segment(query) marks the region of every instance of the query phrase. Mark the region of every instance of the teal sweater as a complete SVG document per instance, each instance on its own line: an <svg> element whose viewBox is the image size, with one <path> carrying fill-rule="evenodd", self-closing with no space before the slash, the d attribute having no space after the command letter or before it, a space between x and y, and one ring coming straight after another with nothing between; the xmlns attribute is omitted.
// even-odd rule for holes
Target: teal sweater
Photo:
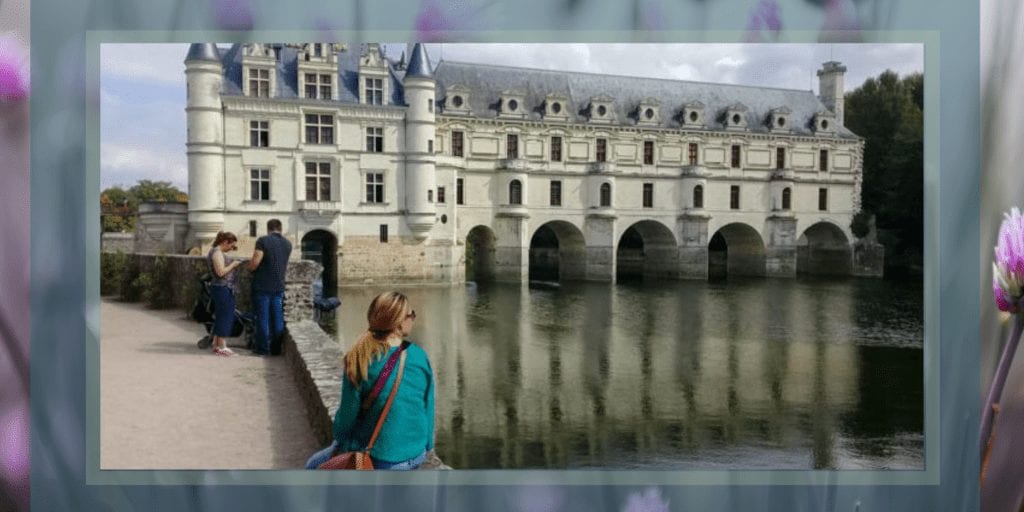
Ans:
<svg viewBox="0 0 1024 512"><path fill-rule="evenodd" d="M372 459L390 462L401 462L414 458L426 450L432 450L434 441L434 416L435 408L432 370L426 352L415 344L409 344L403 377L396 397L371 452ZM371 362L368 369L369 377L357 387L342 373L341 401L333 422L333 434L341 451L353 451L365 449L390 393L398 373L398 363L360 425L355 425L363 398L370 393L388 358L399 347L392 347L380 358Z"/></svg>

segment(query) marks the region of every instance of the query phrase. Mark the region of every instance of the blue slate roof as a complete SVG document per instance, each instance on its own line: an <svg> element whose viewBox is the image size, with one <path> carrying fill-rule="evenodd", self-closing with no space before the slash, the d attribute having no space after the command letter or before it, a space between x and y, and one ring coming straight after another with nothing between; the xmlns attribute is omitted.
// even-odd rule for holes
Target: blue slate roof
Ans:
<svg viewBox="0 0 1024 512"><path fill-rule="evenodd" d="M437 87L437 103L444 110L447 88L458 85L470 90L469 106L474 117L497 118L496 103L503 91L513 90L524 94L524 103L530 119L538 120L542 118L540 106L549 94L560 94L569 99L569 122L587 122L585 111L593 98L603 96L612 97L615 123L619 125L635 125L636 110L641 101L653 98L660 106L660 127L677 128L682 126L677 114L681 106L699 101L704 105L705 123L709 129L724 129L724 111L735 104L745 105L748 129L752 132L769 132L768 115L772 109L786 107L791 110L790 125L792 133L810 135L814 116L819 112L828 110L813 92L796 90L662 79L547 70L445 61L441 61L434 71ZM839 137L855 138L855 134L840 126L836 133Z"/></svg>
<svg viewBox="0 0 1024 512"><path fill-rule="evenodd" d="M746 107L747 127L750 132L771 132L767 122L771 110L785 108L790 110L790 134L813 135L812 125L815 114L829 109L810 91L574 72L443 61L431 72L429 59L423 46L417 43L406 69L400 69L397 63L388 58L389 105L405 105L403 81L404 75L431 76L436 80L436 95L439 112L444 113L447 89L456 85L470 89L469 106L474 117L496 119L498 100L504 91L513 90L524 94L524 109L532 120L542 120L541 106L551 93L568 98L568 122L587 122L586 110L594 97L604 96L613 98L612 112L615 125L637 125L637 107L642 101L653 100L660 105L660 128L679 128L682 124L678 113L682 106L699 102L704 105L706 128L714 130L724 130L725 110L740 104ZM358 71L361 48L338 53L337 76L339 103L358 103L359 93ZM275 44L277 52L276 98L300 98L297 85L298 52L296 48ZM242 44L235 44L221 56L225 77L222 94L242 95ZM850 138L858 137L844 127L837 127L836 136ZM190 59L194 51L209 54L208 45L194 44L190 49Z"/></svg>
<svg viewBox="0 0 1024 512"><path fill-rule="evenodd" d="M212 43L194 43L190 45L188 53L186 57L186 61L197 60L204 60L218 62L220 61L220 56L216 45Z"/></svg>
<svg viewBox="0 0 1024 512"><path fill-rule="evenodd" d="M301 97L298 88L298 49L280 44L272 44L278 54L276 66L276 98L296 99ZM340 103L358 103L358 74L359 56L357 51L339 52L336 80L339 85L338 94ZM221 94L232 95L243 95L242 44L234 44L222 57L225 78ZM390 96L389 101L391 105L405 105L404 94L400 73L395 70L395 64L388 59L389 65Z"/></svg>
<svg viewBox="0 0 1024 512"><path fill-rule="evenodd" d="M433 77L428 56L427 56L425 47L420 43L416 43L412 51L406 71L406 76L416 76L429 78Z"/></svg>

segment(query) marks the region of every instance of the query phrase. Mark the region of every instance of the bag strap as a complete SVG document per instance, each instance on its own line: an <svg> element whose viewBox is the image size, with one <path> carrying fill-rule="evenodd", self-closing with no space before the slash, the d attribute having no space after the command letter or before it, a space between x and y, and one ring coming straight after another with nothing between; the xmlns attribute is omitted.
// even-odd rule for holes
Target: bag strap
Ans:
<svg viewBox="0 0 1024 512"><path fill-rule="evenodd" d="M401 354L409 345L409 341L403 341L399 349L392 354L379 374L371 391L364 399L361 404L360 411L360 416L364 415L376 400L393 370Z"/></svg>
<svg viewBox="0 0 1024 512"><path fill-rule="evenodd" d="M398 371L395 382L392 388L387 401L378 420L368 445L365 451L369 452L374 444L379 434L383 424L386 418L397 393L403 376L407 352L404 350L408 342L403 342L403 347L397 352L401 352L400 361L398 365Z"/></svg>

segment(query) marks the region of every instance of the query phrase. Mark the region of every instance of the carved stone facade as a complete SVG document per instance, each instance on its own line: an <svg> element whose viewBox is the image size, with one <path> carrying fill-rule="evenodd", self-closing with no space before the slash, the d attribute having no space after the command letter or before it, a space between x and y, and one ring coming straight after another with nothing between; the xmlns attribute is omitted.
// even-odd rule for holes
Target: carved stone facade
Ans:
<svg viewBox="0 0 1024 512"><path fill-rule="evenodd" d="M527 69L449 62L432 66L421 44L396 63L373 43L353 50L341 45L237 45L223 52L213 45L193 45L185 62L189 86L188 121L190 246L208 244L218 229L235 231L245 251L270 218L281 218L299 256L309 256L337 269L339 283L398 282L458 282L469 279L527 280L533 270L555 279L614 280L626 274L675 278L707 278L719 257L728 273L782 276L840 268L852 274L854 238L848 224L859 207L863 141L842 126L842 65L827 62L820 73L821 97L812 92ZM330 61L334 67L310 64L309 59Z"/></svg>

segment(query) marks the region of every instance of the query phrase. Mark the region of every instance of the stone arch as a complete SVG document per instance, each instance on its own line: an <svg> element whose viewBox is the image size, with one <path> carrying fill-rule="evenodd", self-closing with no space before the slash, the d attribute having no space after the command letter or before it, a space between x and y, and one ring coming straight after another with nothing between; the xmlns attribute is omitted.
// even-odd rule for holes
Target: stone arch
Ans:
<svg viewBox="0 0 1024 512"><path fill-rule="evenodd" d="M338 244L336 234L324 229L314 229L302 235L301 244L301 259L316 261L323 266L322 276L323 294L326 298L336 296L338 284Z"/></svg>
<svg viewBox="0 0 1024 512"><path fill-rule="evenodd" d="M467 281L482 282L494 281L496 276L495 247L496 236L493 230L485 225L477 225L470 230L466 236L465 253L465 273Z"/></svg>
<svg viewBox="0 0 1024 512"><path fill-rule="evenodd" d="M671 230L660 222L652 220L642 220L631 225L620 234L616 250L616 275L618 280L641 278L678 277L678 245L675 237Z"/></svg>
<svg viewBox="0 0 1024 512"><path fill-rule="evenodd" d="M761 236L755 228L743 223L731 223L721 227L710 237L708 249L708 272L709 278L721 278L727 276L764 276L766 272L766 254L765 245Z"/></svg>
<svg viewBox="0 0 1024 512"><path fill-rule="evenodd" d="M797 240L797 272L803 274L826 275L850 275L852 270L852 249L847 235L839 226L827 221L820 221L807 228Z"/></svg>
<svg viewBox="0 0 1024 512"><path fill-rule="evenodd" d="M578 227L567 221L555 220L543 224L536 229L530 240L529 253L529 279L547 281L584 280L586 272L586 245L583 233Z"/></svg>

